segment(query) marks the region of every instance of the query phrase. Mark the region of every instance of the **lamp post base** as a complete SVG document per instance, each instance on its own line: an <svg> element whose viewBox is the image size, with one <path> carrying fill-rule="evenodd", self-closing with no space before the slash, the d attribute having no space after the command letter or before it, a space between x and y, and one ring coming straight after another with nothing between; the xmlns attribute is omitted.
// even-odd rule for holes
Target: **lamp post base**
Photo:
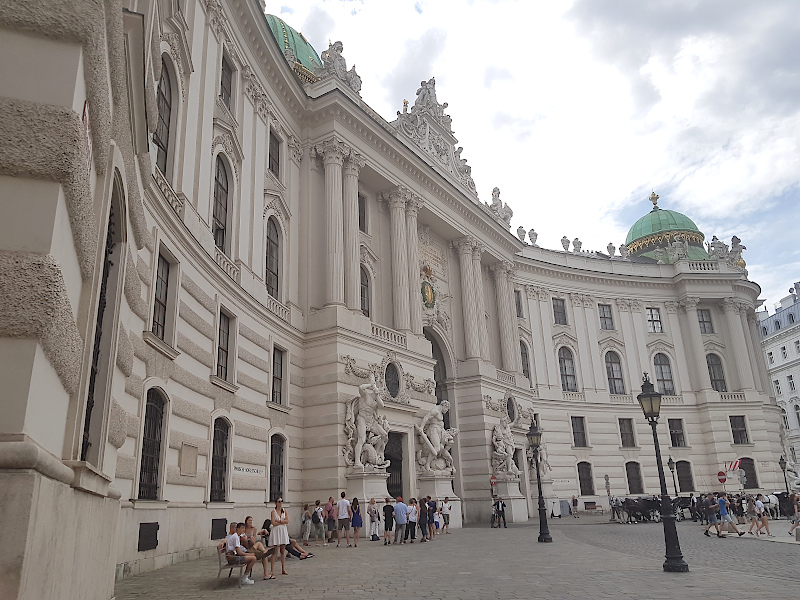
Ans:
<svg viewBox="0 0 800 600"><path fill-rule="evenodd" d="M680 562L671 562L668 560L664 562L663 569L666 572L689 572L689 566L681 558Z"/></svg>

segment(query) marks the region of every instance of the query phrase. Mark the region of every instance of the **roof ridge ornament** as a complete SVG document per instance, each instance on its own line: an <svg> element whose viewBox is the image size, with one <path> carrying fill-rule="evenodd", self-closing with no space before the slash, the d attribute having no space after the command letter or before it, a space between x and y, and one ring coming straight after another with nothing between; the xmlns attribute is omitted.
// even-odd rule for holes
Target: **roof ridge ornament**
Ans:
<svg viewBox="0 0 800 600"><path fill-rule="evenodd" d="M356 72L354 64L351 69L347 71L346 61L342 54L343 50L343 45L341 41L337 41L332 43L329 40L329 48L320 54L323 66L316 69L314 74L320 79L324 79L330 77L335 77L342 81L356 93L360 95L362 81L360 77Z"/></svg>
<svg viewBox="0 0 800 600"><path fill-rule="evenodd" d="M649 198L649 199L653 204L654 207L653 210L660 210L657 205L658 199L659 199L659 195L655 194L654 190L653 190Z"/></svg>

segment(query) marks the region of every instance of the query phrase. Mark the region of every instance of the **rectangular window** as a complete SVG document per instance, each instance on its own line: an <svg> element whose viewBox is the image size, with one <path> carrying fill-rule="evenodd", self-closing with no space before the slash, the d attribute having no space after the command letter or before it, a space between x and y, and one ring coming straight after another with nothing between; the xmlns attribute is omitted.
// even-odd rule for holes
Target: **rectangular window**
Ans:
<svg viewBox="0 0 800 600"><path fill-rule="evenodd" d="M269 138L269 150L268 165L269 171L273 173L275 177L279 177L280 163L280 142L276 136L270 131Z"/></svg>
<svg viewBox="0 0 800 600"><path fill-rule="evenodd" d="M749 444L749 439L746 427L745 416L730 416L730 421L734 444Z"/></svg>
<svg viewBox="0 0 800 600"><path fill-rule="evenodd" d="M552 300L554 317L554 323L561 325L567 325L566 307L564 299L553 298Z"/></svg>
<svg viewBox="0 0 800 600"><path fill-rule="evenodd" d="M272 402L278 404L282 404L282 399L284 371L284 365L285 351L277 348L273 348L273 362L272 367L273 371L272 382Z"/></svg>
<svg viewBox="0 0 800 600"><path fill-rule="evenodd" d="M515 290L514 293L516 313L517 318L524 318L522 298L522 294L520 290Z"/></svg>
<svg viewBox="0 0 800 600"><path fill-rule="evenodd" d="M599 304L598 309L600 322L600 326L601 330L613 330L614 328L612 312L611 306L604 304Z"/></svg>
<svg viewBox="0 0 800 600"><path fill-rule="evenodd" d="M800 340L796 341L795 342L795 348L796 354L799 354L800 356Z"/></svg>
<svg viewBox="0 0 800 600"><path fill-rule="evenodd" d="M774 386L776 395L780 396L782 392L781 391L780 383L777 379L773 381Z"/></svg>
<svg viewBox="0 0 800 600"><path fill-rule="evenodd" d="M629 418L619 418L619 424L622 446L622 447L631 448L636 447L633 426L633 419Z"/></svg>
<svg viewBox="0 0 800 600"><path fill-rule="evenodd" d="M222 63L222 68L220 84L220 93L219 95L225 105L229 110L231 108L232 86L232 75L233 71L231 66L226 57L223 56Z"/></svg>
<svg viewBox="0 0 800 600"><path fill-rule="evenodd" d="M698 309L697 313L701 334L714 334L713 325L711 319L710 309Z"/></svg>
<svg viewBox="0 0 800 600"><path fill-rule="evenodd" d="M647 321L648 325L648 333L659 333L663 332L662 322L660 316L660 309L656 308L646 308Z"/></svg>
<svg viewBox="0 0 800 600"><path fill-rule="evenodd" d="M774 357L773 352L769 352L767 353L769 364L774 364Z"/></svg>
<svg viewBox="0 0 800 600"><path fill-rule="evenodd" d="M683 421L682 419L668 419L668 424L670 436L671 444L672 447L685 447L686 443L685 439Z"/></svg>
<svg viewBox="0 0 800 600"><path fill-rule="evenodd" d="M576 417L572 416L571 420L573 432L573 441L575 447L588 447L585 426L585 417Z"/></svg>
<svg viewBox="0 0 800 600"><path fill-rule="evenodd" d="M358 218L359 230L362 232L367 233L367 222L366 205L367 201L365 196L362 194L358 194Z"/></svg>
<svg viewBox="0 0 800 600"><path fill-rule="evenodd" d="M151 330L153 334L163 341L165 338L165 334L167 315L168 287L170 263L159 253L156 278L154 302L153 321Z"/></svg>
<svg viewBox="0 0 800 600"><path fill-rule="evenodd" d="M788 356L787 350L785 346L781 347L781 353L783 358L786 359Z"/></svg>
<svg viewBox="0 0 800 600"><path fill-rule="evenodd" d="M228 372L230 324L230 317L224 313L220 311L219 318L218 346L217 351L217 377L224 380L228 381Z"/></svg>
<svg viewBox="0 0 800 600"><path fill-rule="evenodd" d="M796 391L796 388L794 380L792 375L788 375L787 377L787 381L789 388L790 391Z"/></svg>

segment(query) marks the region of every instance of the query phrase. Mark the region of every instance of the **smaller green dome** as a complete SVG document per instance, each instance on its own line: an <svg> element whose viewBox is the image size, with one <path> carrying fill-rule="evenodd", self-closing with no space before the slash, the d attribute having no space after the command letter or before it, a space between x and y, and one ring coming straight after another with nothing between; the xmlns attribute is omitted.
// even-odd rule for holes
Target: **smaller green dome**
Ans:
<svg viewBox="0 0 800 600"><path fill-rule="evenodd" d="M625 242L627 246L632 242L650 235L671 231L687 231L701 233L696 225L690 218L676 211L660 209L656 206L653 210L641 218L630 228Z"/></svg>
<svg viewBox="0 0 800 600"><path fill-rule="evenodd" d="M294 68L307 78L309 74L313 77L316 69L322 67L322 62L317 53L311 45L302 34L298 32L279 18L273 15L265 15L270 31L282 50L290 49L293 52L297 62Z"/></svg>

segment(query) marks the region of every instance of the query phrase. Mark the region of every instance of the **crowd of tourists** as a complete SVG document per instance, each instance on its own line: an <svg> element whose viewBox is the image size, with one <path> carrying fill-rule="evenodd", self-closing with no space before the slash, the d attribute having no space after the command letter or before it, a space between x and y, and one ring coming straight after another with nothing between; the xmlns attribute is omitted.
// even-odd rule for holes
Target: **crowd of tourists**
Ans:
<svg viewBox="0 0 800 600"><path fill-rule="evenodd" d="M709 531L714 528L718 537L723 537L722 530L726 525L741 537L747 533L754 536L766 535L770 537L775 537L770 530L769 512L765 503L767 497L762 494L736 494L729 498L726 492L716 492L703 495L696 499L692 493L690 497L690 509L693 520L706 525L703 535L710 536ZM800 497L794 493L789 496L789 507L787 517L791 524L788 534L793 536L800 517ZM738 529L737 525L750 525L747 532Z"/></svg>
<svg viewBox="0 0 800 600"><path fill-rule="evenodd" d="M417 540L417 529L420 543L432 542L439 533L448 534L452 507L448 497L440 503L428 496L419 499L411 498L406 505L401 497L387 498L381 502L373 498L362 508L358 498L348 500L344 491L339 500L330 497L324 507L318 499L314 505L304 504L301 520L301 543L288 535L289 517L281 498L276 499L274 508L259 530L255 527L251 516L247 516L243 522L231 522L227 537L218 547L219 553L224 551L229 565L245 565L244 574L241 580L242 584L253 584L252 570L258 561L262 563L264 581L275 579L275 562L280 559L281 574L286 575L286 554L302 560L313 558L314 554L302 548L310 545L310 538L314 537L316 546L333 544L335 537L336 547L358 547L363 527L368 527L364 539L371 541L380 541L382 535L383 545L413 543Z"/></svg>

